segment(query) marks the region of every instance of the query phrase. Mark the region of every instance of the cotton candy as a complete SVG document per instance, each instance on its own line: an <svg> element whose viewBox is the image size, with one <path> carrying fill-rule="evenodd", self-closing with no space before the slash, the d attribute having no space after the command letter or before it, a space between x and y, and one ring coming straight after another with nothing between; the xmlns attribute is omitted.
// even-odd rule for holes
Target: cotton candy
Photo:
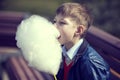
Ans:
<svg viewBox="0 0 120 80"><path fill-rule="evenodd" d="M16 38L18 48L20 48L26 61L28 62L28 65L32 67L37 69L37 70L49 73L55 75L57 74L59 69L62 57L62 53L61 46L57 39L60 35L59 31L56 28L52 23L45 18L42 17L37 15L32 15L32 16L22 21L20 25L18 27L16 33L16 35L15 40Z"/></svg>

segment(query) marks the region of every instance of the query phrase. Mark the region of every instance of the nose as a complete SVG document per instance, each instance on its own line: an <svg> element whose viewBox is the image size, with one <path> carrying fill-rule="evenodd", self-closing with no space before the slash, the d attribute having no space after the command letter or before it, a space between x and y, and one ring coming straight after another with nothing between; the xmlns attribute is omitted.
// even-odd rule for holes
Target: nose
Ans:
<svg viewBox="0 0 120 80"><path fill-rule="evenodd" d="M58 26L57 23L54 23L54 25L58 30Z"/></svg>

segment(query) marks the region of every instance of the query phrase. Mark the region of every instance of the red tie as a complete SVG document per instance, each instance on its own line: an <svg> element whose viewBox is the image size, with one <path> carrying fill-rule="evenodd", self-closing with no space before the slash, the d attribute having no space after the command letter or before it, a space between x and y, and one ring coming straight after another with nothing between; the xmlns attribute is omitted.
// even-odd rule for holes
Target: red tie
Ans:
<svg viewBox="0 0 120 80"><path fill-rule="evenodd" d="M69 71L72 66L73 62L72 62L68 64L67 65L64 57L64 80L67 80L68 75Z"/></svg>

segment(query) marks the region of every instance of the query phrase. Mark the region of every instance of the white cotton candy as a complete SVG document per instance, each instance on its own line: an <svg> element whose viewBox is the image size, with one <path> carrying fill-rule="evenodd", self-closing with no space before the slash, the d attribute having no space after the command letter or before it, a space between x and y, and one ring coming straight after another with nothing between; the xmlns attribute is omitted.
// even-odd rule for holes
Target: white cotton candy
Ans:
<svg viewBox="0 0 120 80"><path fill-rule="evenodd" d="M22 21L20 25L19 25L16 33L16 37L17 45L22 51L24 58L28 61L29 65L41 71L43 71L51 74L56 75L59 69L60 64L62 56L62 52L60 44L57 39L60 35L59 31L53 26L53 24L46 19L40 16L36 15L33 15L27 19Z"/></svg>

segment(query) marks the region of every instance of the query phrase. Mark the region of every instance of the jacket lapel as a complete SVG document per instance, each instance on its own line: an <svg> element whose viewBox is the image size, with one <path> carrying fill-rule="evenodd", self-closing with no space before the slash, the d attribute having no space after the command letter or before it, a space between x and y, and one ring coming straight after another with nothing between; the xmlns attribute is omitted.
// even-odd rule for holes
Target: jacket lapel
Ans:
<svg viewBox="0 0 120 80"><path fill-rule="evenodd" d="M84 39L84 40L82 44L79 48L76 55L73 59L74 65L80 57L84 54L87 48L88 44L88 42Z"/></svg>

